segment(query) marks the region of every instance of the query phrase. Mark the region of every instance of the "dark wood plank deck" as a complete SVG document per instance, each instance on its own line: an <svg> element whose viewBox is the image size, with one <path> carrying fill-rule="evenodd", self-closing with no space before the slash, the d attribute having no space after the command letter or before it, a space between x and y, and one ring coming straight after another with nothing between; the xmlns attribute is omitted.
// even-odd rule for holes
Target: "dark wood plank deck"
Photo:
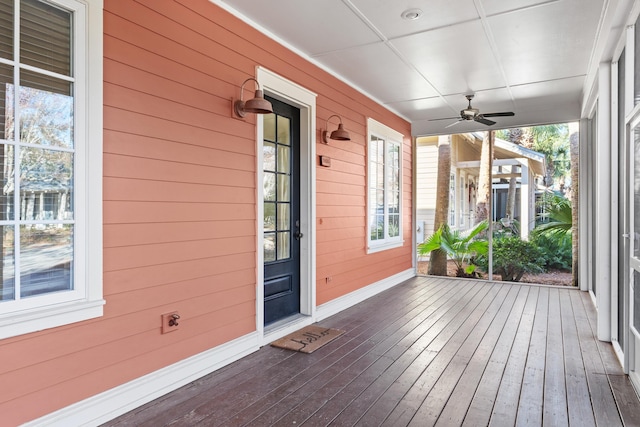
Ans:
<svg viewBox="0 0 640 427"><path fill-rule="evenodd" d="M325 320L320 325L347 330L345 334L309 355L267 346L245 358L110 422L108 426L266 426L270 425L341 426L571 426L640 426L640 404L628 379L623 373L609 344L595 339L595 312L588 294L569 288L418 277Z"/></svg>

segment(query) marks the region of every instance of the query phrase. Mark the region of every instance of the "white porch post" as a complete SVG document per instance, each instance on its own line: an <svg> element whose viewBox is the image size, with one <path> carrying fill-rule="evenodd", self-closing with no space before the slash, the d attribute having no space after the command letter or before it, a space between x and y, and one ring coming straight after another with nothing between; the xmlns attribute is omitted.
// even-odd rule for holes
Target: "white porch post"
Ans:
<svg viewBox="0 0 640 427"><path fill-rule="evenodd" d="M595 199L595 241L593 242L595 253L594 261L595 265L596 303L598 311L597 322L597 338L604 341L611 341L611 250L610 246L611 238L611 104L611 63L601 63L599 69L599 87L598 114L595 167L596 178Z"/></svg>
<svg viewBox="0 0 640 427"><path fill-rule="evenodd" d="M591 190L589 186L590 161L588 161L588 153L590 152L588 144L589 123L587 119L580 119L579 147L579 189L580 195L578 200L579 212L578 218L579 226L578 232L579 236L579 243L578 280L580 291L589 291L590 265L592 261L589 257L589 244L588 246L590 224L588 220L589 214L589 194Z"/></svg>
<svg viewBox="0 0 640 427"><path fill-rule="evenodd" d="M531 229L531 202L530 187L531 183L530 178L531 173L530 172L529 163L528 159L522 158L517 160L521 166L520 207L520 218L521 220L520 225L521 239L528 240Z"/></svg>

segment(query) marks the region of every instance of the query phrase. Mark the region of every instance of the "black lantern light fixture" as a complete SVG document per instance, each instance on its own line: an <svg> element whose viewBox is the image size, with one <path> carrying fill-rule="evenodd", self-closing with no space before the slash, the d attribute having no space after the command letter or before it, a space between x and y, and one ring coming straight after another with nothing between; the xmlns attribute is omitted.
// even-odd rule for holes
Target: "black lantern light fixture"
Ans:
<svg viewBox="0 0 640 427"><path fill-rule="evenodd" d="M244 81L241 87L240 99L235 101L234 106L234 110L237 116L242 118L246 117L246 113L263 114L268 114L273 112L273 108L270 102L265 99L258 81L254 78L249 78ZM243 99L244 87L250 80L256 83L256 89L254 98L245 102Z"/></svg>

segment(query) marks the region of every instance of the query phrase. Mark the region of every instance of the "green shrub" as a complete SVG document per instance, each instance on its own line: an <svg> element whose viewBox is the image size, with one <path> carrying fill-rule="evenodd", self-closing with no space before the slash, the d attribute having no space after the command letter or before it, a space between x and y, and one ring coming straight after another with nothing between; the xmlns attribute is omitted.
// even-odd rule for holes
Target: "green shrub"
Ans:
<svg viewBox="0 0 640 427"><path fill-rule="evenodd" d="M570 234L544 233L534 233L532 236L532 241L538 248L544 260L544 266L545 270L552 269L566 270L571 271L572 265L572 242Z"/></svg>
<svg viewBox="0 0 640 427"><path fill-rule="evenodd" d="M539 273L544 271L543 267L545 262L541 252L536 245L532 242L522 240L518 237L505 237L493 240L493 273L501 276L503 281L519 281L525 273ZM487 270L488 264L487 258L483 257L478 260L478 264Z"/></svg>

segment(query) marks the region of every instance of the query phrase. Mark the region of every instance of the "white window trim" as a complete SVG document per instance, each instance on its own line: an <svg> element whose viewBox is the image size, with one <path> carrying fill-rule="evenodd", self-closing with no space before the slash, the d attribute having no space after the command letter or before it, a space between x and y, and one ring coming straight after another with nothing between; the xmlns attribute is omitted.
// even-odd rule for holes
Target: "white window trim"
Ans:
<svg viewBox="0 0 640 427"><path fill-rule="evenodd" d="M75 133L77 143L75 157L76 166L74 183L76 228L74 234L75 243L74 262L74 290L65 293L39 296L20 301L19 310L5 307L0 303L0 339L16 336L102 316L104 303L102 278L103 268L102 253L103 249L102 228L102 197L103 71L103 0L50 0L52 4L74 11L74 75L76 79L74 85L74 97Z"/></svg>
<svg viewBox="0 0 640 427"><path fill-rule="evenodd" d="M403 178L402 174L403 156L403 135L389 127L371 118L367 118L367 183L366 187L367 195L367 207L366 211L367 229L367 253L373 253L400 247L404 245L403 234ZM371 231L370 208L372 201L370 200L369 181L372 172L370 169L370 156L369 149L372 136L376 136L385 140L385 143L391 143L399 146L399 163L400 171L399 176L400 196L399 219L399 236L377 241L371 241Z"/></svg>

